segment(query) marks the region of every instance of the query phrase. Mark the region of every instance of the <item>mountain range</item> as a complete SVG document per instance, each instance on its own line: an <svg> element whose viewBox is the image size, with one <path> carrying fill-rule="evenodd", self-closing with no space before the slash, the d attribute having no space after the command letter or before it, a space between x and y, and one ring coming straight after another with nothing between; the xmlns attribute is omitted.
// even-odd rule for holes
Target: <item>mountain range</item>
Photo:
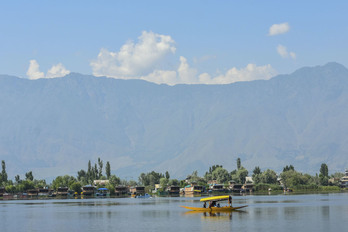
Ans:
<svg viewBox="0 0 348 232"><path fill-rule="evenodd" d="M202 176L213 164L220 164L229 171L235 169L238 156L251 175L254 166L258 166L263 170L269 168L281 173L284 166L291 164L299 171L314 174L319 172L321 163L327 163L330 173L344 171L348 166L348 69L337 63L329 63L323 66L304 67L288 75L279 75L269 80L262 80L221 85L160 85L140 80L124 80L73 73L61 78L31 80L12 76L0 75L0 160L5 160L8 174L11 179L19 173L23 179L25 172L32 171L35 178L51 179L59 175L67 174L76 176L77 171L87 168L88 159L96 163L98 158L110 162L112 173L127 179L137 180L140 173L153 171L164 172L168 170L172 177L183 178L196 170Z"/></svg>

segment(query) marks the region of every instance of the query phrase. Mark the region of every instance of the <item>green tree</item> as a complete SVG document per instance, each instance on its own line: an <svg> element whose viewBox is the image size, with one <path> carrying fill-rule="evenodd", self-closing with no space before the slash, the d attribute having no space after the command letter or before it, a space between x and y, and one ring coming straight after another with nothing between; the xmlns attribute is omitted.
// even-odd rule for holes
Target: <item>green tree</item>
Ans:
<svg viewBox="0 0 348 232"><path fill-rule="evenodd" d="M163 174L153 171L148 173L147 174L143 173L140 174L139 179L138 177L140 183L145 186L149 186L154 187L155 185L160 183L160 179L166 176L163 175Z"/></svg>
<svg viewBox="0 0 348 232"><path fill-rule="evenodd" d="M35 189L36 188L42 188L47 186L46 183L46 181L44 180L38 180L34 179L33 181Z"/></svg>
<svg viewBox="0 0 348 232"><path fill-rule="evenodd" d="M2 171L0 177L0 185L3 181L4 182L6 183L8 179L7 173L6 170L6 165L4 160L2 160Z"/></svg>
<svg viewBox="0 0 348 232"><path fill-rule="evenodd" d="M169 180L170 179L170 175L168 171L166 171L165 174L165 178Z"/></svg>
<svg viewBox="0 0 348 232"><path fill-rule="evenodd" d="M261 174L261 170L259 166L256 166L253 171L253 175Z"/></svg>
<svg viewBox="0 0 348 232"><path fill-rule="evenodd" d="M261 170L259 166L256 166L253 171L253 176L252 174L253 182L256 184L261 183L261 174L262 174Z"/></svg>
<svg viewBox="0 0 348 232"><path fill-rule="evenodd" d="M237 182L242 183L240 184L244 184L246 180L247 175L248 177L248 172L245 168L241 166L239 170L238 170L236 174L237 178Z"/></svg>
<svg viewBox="0 0 348 232"><path fill-rule="evenodd" d="M225 183L230 180L230 176L227 170L221 167L219 167L215 169L212 173L212 178L218 182L219 183Z"/></svg>
<svg viewBox="0 0 348 232"><path fill-rule="evenodd" d="M107 179L109 179L111 175L111 169L109 161L107 161L105 169L106 169L106 173Z"/></svg>
<svg viewBox="0 0 348 232"><path fill-rule="evenodd" d="M321 164L321 165L319 177L319 180L321 185L326 186L328 185L329 176L328 171L328 166L325 163Z"/></svg>
<svg viewBox="0 0 348 232"><path fill-rule="evenodd" d="M237 169L238 171L241 167L241 159L239 158L237 158Z"/></svg>
<svg viewBox="0 0 348 232"><path fill-rule="evenodd" d="M80 182L72 182L69 187L69 188L75 192L77 192L79 195L81 192L81 190L82 186Z"/></svg>
<svg viewBox="0 0 348 232"><path fill-rule="evenodd" d="M20 177L21 176L17 175L16 174L15 179L16 184L19 184L21 182Z"/></svg>
<svg viewBox="0 0 348 232"><path fill-rule="evenodd" d="M110 184L111 184L115 187L119 185L120 185L121 181L120 178L115 175L111 175L109 179Z"/></svg>
<svg viewBox="0 0 348 232"><path fill-rule="evenodd" d="M326 177L330 176L329 175L328 171L328 167L324 162L322 165L321 163L320 174L321 174Z"/></svg>
<svg viewBox="0 0 348 232"><path fill-rule="evenodd" d="M91 179L93 178L92 169L91 161L89 160L88 164L87 175L87 182L90 183L91 183Z"/></svg>
<svg viewBox="0 0 348 232"><path fill-rule="evenodd" d="M170 179L168 183L169 186L179 186L180 184L180 182L176 179Z"/></svg>
<svg viewBox="0 0 348 232"><path fill-rule="evenodd" d="M344 173L336 172L333 174L331 174L331 177L336 179L340 179L346 175Z"/></svg>
<svg viewBox="0 0 348 232"><path fill-rule="evenodd" d="M261 181L262 183L271 184L276 184L277 182L277 174L272 170L268 169L262 173L261 176Z"/></svg>
<svg viewBox="0 0 348 232"><path fill-rule="evenodd" d="M32 172L33 171L30 171L25 174L26 178L26 180L33 181L34 179Z"/></svg>
<svg viewBox="0 0 348 232"><path fill-rule="evenodd" d="M12 185L7 185L5 188L6 192L11 193L12 193L12 194L16 192L16 186Z"/></svg>
<svg viewBox="0 0 348 232"><path fill-rule="evenodd" d="M291 165L289 166L287 166L283 168L283 172L290 171L290 170L294 171L295 170L293 166Z"/></svg>
<svg viewBox="0 0 348 232"><path fill-rule="evenodd" d="M69 186L76 182L77 182L76 178L72 176L67 175L63 176L59 176L54 179L51 184L53 189L56 190L59 188L57 187L71 187Z"/></svg>
<svg viewBox="0 0 348 232"><path fill-rule="evenodd" d="M168 185L169 181L169 179L168 179L164 177L160 179L160 183L162 190L165 190Z"/></svg>
<svg viewBox="0 0 348 232"><path fill-rule="evenodd" d="M91 181L92 182L97 179L99 179L99 173L97 163L95 163L94 167L93 171L94 169L93 178Z"/></svg>
<svg viewBox="0 0 348 232"><path fill-rule="evenodd" d="M16 186L16 190L17 188L16 192L24 192L30 189L32 189L36 186L34 186L34 182L30 180L22 180L24 181L20 181L22 182Z"/></svg>
<svg viewBox="0 0 348 232"><path fill-rule="evenodd" d="M86 180L88 180L86 171L82 169L79 171L78 170L77 177L78 181L83 182L81 183L87 182L85 183L89 182Z"/></svg>
<svg viewBox="0 0 348 232"><path fill-rule="evenodd" d="M99 157L98 159L98 167L99 165L98 174L98 179L100 179L102 175L103 166L103 162Z"/></svg>
<svg viewBox="0 0 348 232"><path fill-rule="evenodd" d="M312 180L308 174L303 175L303 174L291 169L287 171L281 173L280 178L281 176L281 180L284 185L284 187L289 188L295 188L302 185L308 185Z"/></svg>

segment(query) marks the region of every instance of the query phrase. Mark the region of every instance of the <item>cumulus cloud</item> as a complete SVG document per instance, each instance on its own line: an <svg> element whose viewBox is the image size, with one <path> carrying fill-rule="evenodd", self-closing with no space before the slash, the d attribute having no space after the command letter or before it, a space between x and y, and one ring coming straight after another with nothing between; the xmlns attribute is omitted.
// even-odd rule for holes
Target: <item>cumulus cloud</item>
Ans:
<svg viewBox="0 0 348 232"><path fill-rule="evenodd" d="M156 70L147 76L143 76L139 79L141 79L160 84L166 84L170 85L181 84L228 84L236 82L244 81L263 80L267 80L271 78L277 74L276 70L274 70L270 64L262 66L258 66L255 64L249 64L244 68L239 69L235 67L229 69L226 73L221 75L213 76L207 73L198 74L197 70L189 66L189 65L185 57L180 57L180 64L177 70L173 71L167 70Z"/></svg>
<svg viewBox="0 0 348 232"><path fill-rule="evenodd" d="M39 71L39 65L37 61L35 60L30 60L29 69L28 67L27 73L26 73L30 80L31 79L35 79L44 78L44 73Z"/></svg>
<svg viewBox="0 0 348 232"><path fill-rule="evenodd" d="M288 23L282 23L280 24L273 24L269 29L269 35L271 36L287 33L290 29L290 27Z"/></svg>
<svg viewBox="0 0 348 232"><path fill-rule="evenodd" d="M45 76L44 72L40 72L38 62L35 60L30 60L29 69L28 67L27 75L29 78L30 79L35 80L33 79L46 78L51 78L62 77L70 73L70 71L65 68L61 63L56 64L58 65L53 65L48 71L46 75Z"/></svg>
<svg viewBox="0 0 348 232"><path fill-rule="evenodd" d="M143 31L137 42L129 41L121 47L120 51L116 52L112 52L102 48L97 58L97 59L90 63L94 75L99 76L106 76L127 79L137 76L150 73L163 58L167 55L175 52L174 40L170 36L157 34L151 32Z"/></svg>
<svg viewBox="0 0 348 232"><path fill-rule="evenodd" d="M239 69L235 67L232 68L228 70L225 74L216 76L216 77L211 78L208 74L201 74L200 77L201 82L203 82L207 84L228 84L236 82L245 81L263 80L267 80L271 78L277 74L276 70L274 70L270 64L262 66L258 66L255 64L248 64L245 68L241 68Z"/></svg>
<svg viewBox="0 0 348 232"><path fill-rule="evenodd" d="M58 63L58 64L51 67L48 71L46 75L46 78L49 78L62 77L67 75L71 72L65 68L61 63Z"/></svg>
<svg viewBox="0 0 348 232"><path fill-rule="evenodd" d="M293 52L288 52L286 47L282 45L278 45L277 47L277 51L280 56L284 58L289 58L289 57L293 59L296 59L296 54Z"/></svg>
<svg viewBox="0 0 348 232"><path fill-rule="evenodd" d="M174 54L176 50L175 42L170 36L157 34L144 31L138 39L136 43L130 41L123 45L118 52L113 52L106 49L101 49L96 60L90 63L94 76L104 76L122 79L140 79L160 84L176 85L177 84L228 84L240 81L266 80L276 75L276 71L270 65L258 66L255 64L249 64L244 68L239 69L235 67L228 70L225 74L213 75L206 73L199 73L197 69L190 66L188 60L182 56L179 57L179 62L176 68L172 68L169 70L161 69L160 64L170 54ZM208 59L214 59L216 56L207 56L201 58L201 60L194 59L194 63Z"/></svg>

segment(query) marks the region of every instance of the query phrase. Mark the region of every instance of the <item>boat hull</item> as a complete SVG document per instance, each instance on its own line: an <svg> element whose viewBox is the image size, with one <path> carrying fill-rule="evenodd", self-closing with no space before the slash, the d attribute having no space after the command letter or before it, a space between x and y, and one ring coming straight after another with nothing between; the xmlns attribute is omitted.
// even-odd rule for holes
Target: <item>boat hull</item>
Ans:
<svg viewBox="0 0 348 232"><path fill-rule="evenodd" d="M230 212L234 210L237 210L248 206L246 205L242 206L234 207L227 206L223 207L215 207L207 208L197 207L181 206L182 207L190 210L204 212Z"/></svg>

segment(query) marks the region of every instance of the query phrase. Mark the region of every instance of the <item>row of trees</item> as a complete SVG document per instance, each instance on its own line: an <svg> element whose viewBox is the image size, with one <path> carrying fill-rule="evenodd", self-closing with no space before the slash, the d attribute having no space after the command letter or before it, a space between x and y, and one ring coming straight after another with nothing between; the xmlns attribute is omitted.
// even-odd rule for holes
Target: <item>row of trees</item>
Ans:
<svg viewBox="0 0 348 232"><path fill-rule="evenodd" d="M94 180L109 180L108 188L113 192L116 185L141 185L146 186L148 190L154 188L155 184L159 184L164 188L171 185L177 185L184 187L189 182L194 182L207 187L209 181L216 180L218 183L225 184L232 180L242 184L246 182L246 178L249 174L247 170L242 166L240 157L237 160L237 168L229 172L221 165L212 165L203 177L198 176L198 172L195 171L184 180L170 179L170 175L168 171L163 174L154 171L147 173L141 173L137 182L133 180L128 181L122 180L115 175L111 175L111 169L109 161L106 162L104 176L104 162L99 158L93 165L89 159L87 170L82 169L77 172L77 177L66 175L57 177L51 182L50 188L57 190L60 186L68 187L76 192L80 192L81 186L89 184L93 184ZM252 174L252 178L257 190L264 190L271 186L274 189L280 189L282 185L287 188L293 188L314 189L320 186L328 186L330 178L327 164L322 164L320 168L320 173L314 176L307 174L303 174L299 172L291 165L284 167L283 172L279 175L274 171L270 169L262 171L259 166L255 167ZM48 186L44 180L35 180L32 171L27 172L23 181L18 174L15 177L15 182L8 180L5 161L3 159L2 164L2 170L0 174L0 186L5 186L7 192L23 192L29 189ZM343 177L343 173L334 173L331 177L339 178Z"/></svg>
<svg viewBox="0 0 348 232"><path fill-rule="evenodd" d="M49 186L47 184L45 180L35 180L32 171L27 172L25 175L25 179L22 181L19 175L15 175L15 182L8 180L6 169L6 165L4 159L2 162L2 171L0 175L0 188L1 186L5 187L6 191L12 193L20 192L24 192L30 189L38 188L49 187L56 190L60 187L68 187L72 190L79 193L83 185L93 184L94 180L104 180L108 179L110 184L106 187L109 187L112 192L115 186L119 185L121 182L120 178L114 175L111 175L111 169L109 161L106 163L105 170L105 177L103 174L103 162L99 157L98 160L93 166L89 160L88 164L87 171L83 170L78 171L77 177L67 175L61 176L56 177Z"/></svg>

